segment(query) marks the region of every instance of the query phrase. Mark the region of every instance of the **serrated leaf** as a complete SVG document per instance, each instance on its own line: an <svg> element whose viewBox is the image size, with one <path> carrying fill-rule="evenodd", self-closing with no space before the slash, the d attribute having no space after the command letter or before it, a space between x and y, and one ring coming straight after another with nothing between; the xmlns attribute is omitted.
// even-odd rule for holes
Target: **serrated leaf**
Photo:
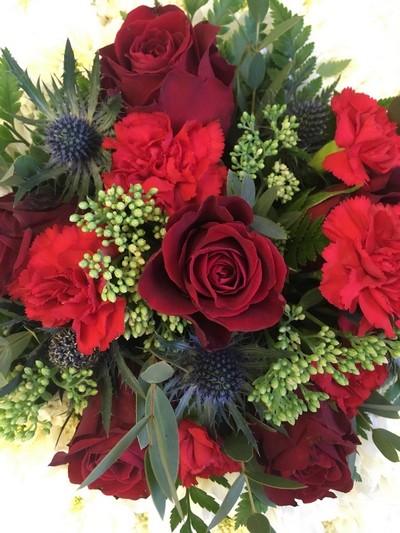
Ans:
<svg viewBox="0 0 400 533"><path fill-rule="evenodd" d="M76 76L75 72L76 64L75 58L70 41L67 39L64 51L63 74L63 89L64 93L68 99L68 101L71 106L71 111L77 114L78 108L76 96Z"/></svg>
<svg viewBox="0 0 400 533"><path fill-rule="evenodd" d="M191 525L197 533L206 533L207 531L207 526L205 522L198 516L191 512L190 517Z"/></svg>
<svg viewBox="0 0 400 533"><path fill-rule="evenodd" d="M19 112L21 104L20 103L20 99L22 95L22 90L19 88L17 80L13 73L11 72L5 59L1 56L0 61L0 118L1 118L7 121L13 120L10 118L14 116Z"/></svg>
<svg viewBox="0 0 400 533"><path fill-rule="evenodd" d="M106 472L129 447L136 438L145 425L147 424L150 418L149 415L138 422L127 432L94 469L82 483L79 488L83 488L94 482Z"/></svg>
<svg viewBox="0 0 400 533"><path fill-rule="evenodd" d="M264 21L269 9L269 0L247 0L247 3L250 15L252 16L255 21L260 22Z"/></svg>
<svg viewBox="0 0 400 533"><path fill-rule="evenodd" d="M250 533L271 533L272 529L270 523L268 519L265 515L258 513L251 515L246 522L246 526Z"/></svg>
<svg viewBox="0 0 400 533"><path fill-rule="evenodd" d="M203 508L215 514L219 508L218 504L213 497L208 494L203 490L196 486L192 486L189 490L190 492L190 496L193 502L199 505Z"/></svg>
<svg viewBox="0 0 400 533"><path fill-rule="evenodd" d="M237 528L242 525L245 525L250 515L254 512L253 505L257 513L267 512L268 506L263 504L252 491L252 501L250 501L249 492L243 492L240 497L238 504L235 510L235 527ZM261 487L261 486L257 484L257 487ZM261 488L262 492L264 490Z"/></svg>
<svg viewBox="0 0 400 533"><path fill-rule="evenodd" d="M117 364L117 367L123 382L129 386L135 393L145 399L145 393L138 380L134 375L127 365L118 348L117 344L113 342L112 349L112 353L114 357Z"/></svg>
<svg viewBox="0 0 400 533"><path fill-rule="evenodd" d="M320 64L317 69L318 74L323 77L330 77L337 76L351 63L351 59L342 59L344 60L331 61L325 62Z"/></svg>
<svg viewBox="0 0 400 533"><path fill-rule="evenodd" d="M229 513L235 504L239 497L243 489L245 480L243 475L239 475L237 479L235 480L226 494L224 499L221 504L218 512L217 512L208 526L208 530L210 530L221 522Z"/></svg>
<svg viewBox="0 0 400 533"><path fill-rule="evenodd" d="M260 50L261 49L265 48L273 43L292 28L299 22L302 21L302 17L296 15L282 22L276 26L274 26L274 29L270 32L268 34L263 40L260 46Z"/></svg>
<svg viewBox="0 0 400 533"><path fill-rule="evenodd" d="M189 14L190 18L194 18L193 17L198 10L208 2L208 0L184 0L185 11Z"/></svg>
<svg viewBox="0 0 400 533"><path fill-rule="evenodd" d="M254 215L254 219L251 225L252 228L259 233L267 237L272 239L283 240L287 240L287 235L285 230L280 226L276 223L269 219L262 217L258 215Z"/></svg>

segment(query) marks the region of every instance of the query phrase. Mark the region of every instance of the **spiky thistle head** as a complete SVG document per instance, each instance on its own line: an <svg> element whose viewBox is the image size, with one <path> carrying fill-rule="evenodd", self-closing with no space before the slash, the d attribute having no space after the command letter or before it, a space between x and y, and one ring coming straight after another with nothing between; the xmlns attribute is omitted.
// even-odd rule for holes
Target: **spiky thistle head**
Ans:
<svg viewBox="0 0 400 533"><path fill-rule="evenodd" d="M317 97L311 100L293 100L288 104L287 111L290 115L295 115L299 125L297 132L299 137L298 144L299 148L305 149L310 152L314 152L322 146L326 142L327 132L327 126L331 114L328 104L322 99Z"/></svg>
<svg viewBox="0 0 400 533"><path fill-rule="evenodd" d="M64 54L64 64L62 80L54 76L49 85L39 82L34 84L27 73L18 64L8 50L3 50L3 57L25 93L37 109L37 118L17 116L19 120L29 125L32 134L29 143L31 147L30 153L37 155L37 171L33 180L22 180L16 195L17 201L28 192L49 180L56 181L57 191L66 201L77 195L80 199L97 193L102 187L102 174L110 168L110 154L102 148L102 138L109 134L119 114L121 107L120 96L111 97L101 94L99 59L96 54L91 71L77 72L74 54L69 41L67 41Z"/></svg>
<svg viewBox="0 0 400 533"><path fill-rule="evenodd" d="M224 349L213 351L206 351L194 337L187 343L179 342L179 351L170 357L170 361L176 363L177 369L174 375L166 384L164 390L172 403L176 405L175 413L178 418L184 415L194 415L201 424L213 430L216 424L225 422L232 427L232 411L241 418L240 411L243 410L245 393L249 391L249 385L250 381L247 369L247 356L238 346L232 345Z"/></svg>
<svg viewBox="0 0 400 533"><path fill-rule="evenodd" d="M60 328L52 337L49 344L48 355L50 362L55 365L64 368L86 369L95 367L105 354L100 352L95 352L90 356L82 354L77 348L75 332L69 328Z"/></svg>

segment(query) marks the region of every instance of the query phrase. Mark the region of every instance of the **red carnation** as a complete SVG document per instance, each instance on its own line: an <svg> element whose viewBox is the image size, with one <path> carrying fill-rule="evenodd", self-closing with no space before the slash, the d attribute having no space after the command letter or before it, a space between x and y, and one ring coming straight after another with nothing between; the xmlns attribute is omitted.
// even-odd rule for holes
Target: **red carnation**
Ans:
<svg viewBox="0 0 400 533"><path fill-rule="evenodd" d="M364 185L375 175L383 175L400 165L400 136L396 135L397 124L389 120L386 109L380 106L377 101L365 94L356 92L352 89L346 88L340 94L333 96L331 104L337 119L335 142L342 149L327 156L324 161L324 168L332 173L348 185Z"/></svg>
<svg viewBox="0 0 400 533"><path fill-rule="evenodd" d="M26 265L18 277L9 287L9 293L15 299L21 299L26 309L26 314L30 319L41 321L45 327L56 327L70 324L76 335L78 348L81 353L89 355L96 349L103 351L107 349L112 341L124 332L125 299L118 297L114 303L102 300L101 295L104 281L94 279L89 276L87 269L82 269L79 264L85 253L94 253L102 248L101 241L95 233L83 232L76 226L63 226L55 225L36 237L31 247Z"/></svg>
<svg viewBox="0 0 400 533"><path fill-rule="evenodd" d="M400 282L400 206L384 205L380 203L373 204L368 198L360 196L343 202L329 213L323 225L323 232L332 241L324 250L322 254L325 262L322 268L322 280L320 286L321 293L329 302L338 308L353 313L357 310L361 310L362 316L357 334L362 335L373 328L384 329L386 336L394 337L393 321L400 325L400 293L398 289Z"/></svg>
<svg viewBox="0 0 400 533"><path fill-rule="evenodd" d="M164 113L156 112L152 113L132 113L115 124L115 138L106 138L103 144L104 148L113 149L111 172L103 174L104 186L120 185L127 191L131 184L141 183L146 192L153 187L157 188L157 204L171 214L189 202L199 205L207 196L221 194L225 186L227 169L220 161L224 147L224 138L221 128L216 121L203 126L196 121L186 122L177 134L173 134L170 117Z"/></svg>

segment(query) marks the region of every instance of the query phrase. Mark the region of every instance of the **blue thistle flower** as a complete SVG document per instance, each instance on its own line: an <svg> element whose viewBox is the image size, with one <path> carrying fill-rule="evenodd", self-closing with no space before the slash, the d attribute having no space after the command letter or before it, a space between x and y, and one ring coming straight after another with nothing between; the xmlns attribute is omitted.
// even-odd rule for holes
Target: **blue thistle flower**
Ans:
<svg viewBox="0 0 400 533"><path fill-rule="evenodd" d="M179 352L168 358L172 364L176 363L177 369L174 375L165 385L164 391L175 406L175 412L178 419L185 415L195 416L200 423L213 431L215 424L224 422L232 427L232 421L241 428L247 425L241 414L244 410L245 394L250 391L250 378L247 367L248 357L238 346L233 345L226 348L214 351L207 351L203 349L195 337L188 343L178 342Z"/></svg>
<svg viewBox="0 0 400 533"><path fill-rule="evenodd" d="M76 165L92 159L96 156L101 146L102 138L93 126L86 120L82 118L68 114L60 117L49 123L46 128L44 138L54 161L62 165Z"/></svg>

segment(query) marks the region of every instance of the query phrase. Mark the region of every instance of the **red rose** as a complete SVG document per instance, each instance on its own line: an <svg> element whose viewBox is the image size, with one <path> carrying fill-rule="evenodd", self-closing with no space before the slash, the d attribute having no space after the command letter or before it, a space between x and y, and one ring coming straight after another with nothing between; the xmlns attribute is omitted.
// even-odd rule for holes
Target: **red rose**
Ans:
<svg viewBox="0 0 400 533"><path fill-rule="evenodd" d="M265 472L294 480L307 486L301 489L278 489L266 487L264 489L268 497L278 505L296 505L295 499L299 499L306 503L327 497L335 497L331 490L337 490L343 492L349 492L353 486L353 482L346 457L354 452L359 441L353 430L349 419L341 412L336 412L331 409L327 402L323 402L319 410L315 413L306 412L299 417L294 426L284 424L285 433L265 431L257 428L256 435L260 440L261 456L259 460L265 467Z"/></svg>
<svg viewBox="0 0 400 533"><path fill-rule="evenodd" d="M344 386L338 384L332 377L332 375L326 373L313 375L312 380L322 391L326 392L329 396L348 417L354 417L357 413L357 408L365 402L369 397L372 391L376 389L384 383L389 375L388 371L385 365L374 365L374 371L365 370L359 367L359 375L346 373L345 375L349 381L348 385Z"/></svg>
<svg viewBox="0 0 400 533"><path fill-rule="evenodd" d="M227 169L220 161L224 147L224 140L222 130L217 122L212 122L204 126L195 121L186 122L174 137L169 116L160 112L153 113L131 113L115 125L116 138L106 138L103 144L105 148L113 149L111 172L103 175L104 185L108 188L113 184L120 185L127 191L131 184L141 183L146 192L153 187L157 188L157 204L171 214L189 202L200 204L208 195L220 195L225 185Z"/></svg>
<svg viewBox="0 0 400 533"><path fill-rule="evenodd" d="M56 223L67 224L69 217L75 210L75 204L60 204L53 196L47 195L43 196L27 195L14 207L15 196L13 193L0 198L0 297L7 293L6 285L12 281L23 266L28 253L29 248L34 237L40 233L46 228Z"/></svg>
<svg viewBox="0 0 400 533"><path fill-rule="evenodd" d="M121 387L117 396L113 397L111 421L109 435L105 433L100 412L101 406L101 399L100 395L89 399L89 404L82 414L82 418L70 443L68 452L58 452L51 461L50 466L57 466L68 463L68 475L71 483L81 484L108 453L135 424L135 398L128 387ZM98 489L106 495L135 500L149 495L144 469L144 450L141 449L136 439L130 446L108 470L94 482L89 485L89 489Z"/></svg>
<svg viewBox="0 0 400 533"><path fill-rule="evenodd" d="M224 453L218 443L210 438L205 428L198 425L187 419L180 420L178 428L179 434L180 460L178 476L183 486L188 487L197 484L196 476L203 478L209 478L215 476L222 476L229 472L236 472L240 471L240 464L232 459Z"/></svg>
<svg viewBox="0 0 400 533"><path fill-rule="evenodd" d="M118 297L114 303L100 299L104 281L90 278L87 269L80 268L79 264L85 253L94 253L102 248L101 241L95 233L83 232L76 226L61 226L55 225L36 237L31 247L26 267L9 287L10 295L15 299L21 299L26 309L26 314L30 319L41 321L45 327L58 327L72 322L71 326L76 334L78 348L81 353L90 355L97 348L101 351L105 351L111 342L124 332L125 299Z"/></svg>
<svg viewBox="0 0 400 533"><path fill-rule="evenodd" d="M281 294L287 271L283 258L270 240L248 228L253 220L253 214L248 202L238 197L215 197L211 196L197 209L190 206L183 208L169 219L167 231L160 250L150 258L143 271L138 288L140 295L155 310L168 315L178 315L192 322L202 345L208 349L218 349L228 345L234 331L255 331L275 325L282 315L285 301Z"/></svg>
<svg viewBox="0 0 400 533"><path fill-rule="evenodd" d="M117 34L114 44L108 45L100 50L104 88L113 91L117 90L121 92L128 112L135 110L161 110L169 114L172 118L174 128L180 128L186 120L195 119L203 124L219 119L225 132L229 127L233 110L233 89L234 67L228 64L219 54L215 44L215 38L219 28L206 22L199 23L193 28L185 13L175 5L151 8L144 6L138 7L129 13Z"/></svg>
<svg viewBox="0 0 400 533"><path fill-rule="evenodd" d="M382 328L387 336L394 336L392 320L397 320L400 315L400 293L398 289L400 281L400 206L384 205L380 203L374 204L367 198L361 196L343 202L328 214L323 226L323 232L332 241L324 250L322 255L326 262L322 268L322 280L320 286L321 293L330 303L342 310L347 310L353 313L358 309L363 313L357 334L363 335L372 328Z"/></svg>
<svg viewBox="0 0 400 533"><path fill-rule="evenodd" d="M377 101L365 94L357 93L352 89L348 88L332 98L332 108L337 118L335 141L338 146L343 149L326 157L323 164L325 169L331 172L348 185L362 185L369 181L374 174L383 175L400 165L400 137L396 133L397 125L389 120L386 109L380 106Z"/></svg>

